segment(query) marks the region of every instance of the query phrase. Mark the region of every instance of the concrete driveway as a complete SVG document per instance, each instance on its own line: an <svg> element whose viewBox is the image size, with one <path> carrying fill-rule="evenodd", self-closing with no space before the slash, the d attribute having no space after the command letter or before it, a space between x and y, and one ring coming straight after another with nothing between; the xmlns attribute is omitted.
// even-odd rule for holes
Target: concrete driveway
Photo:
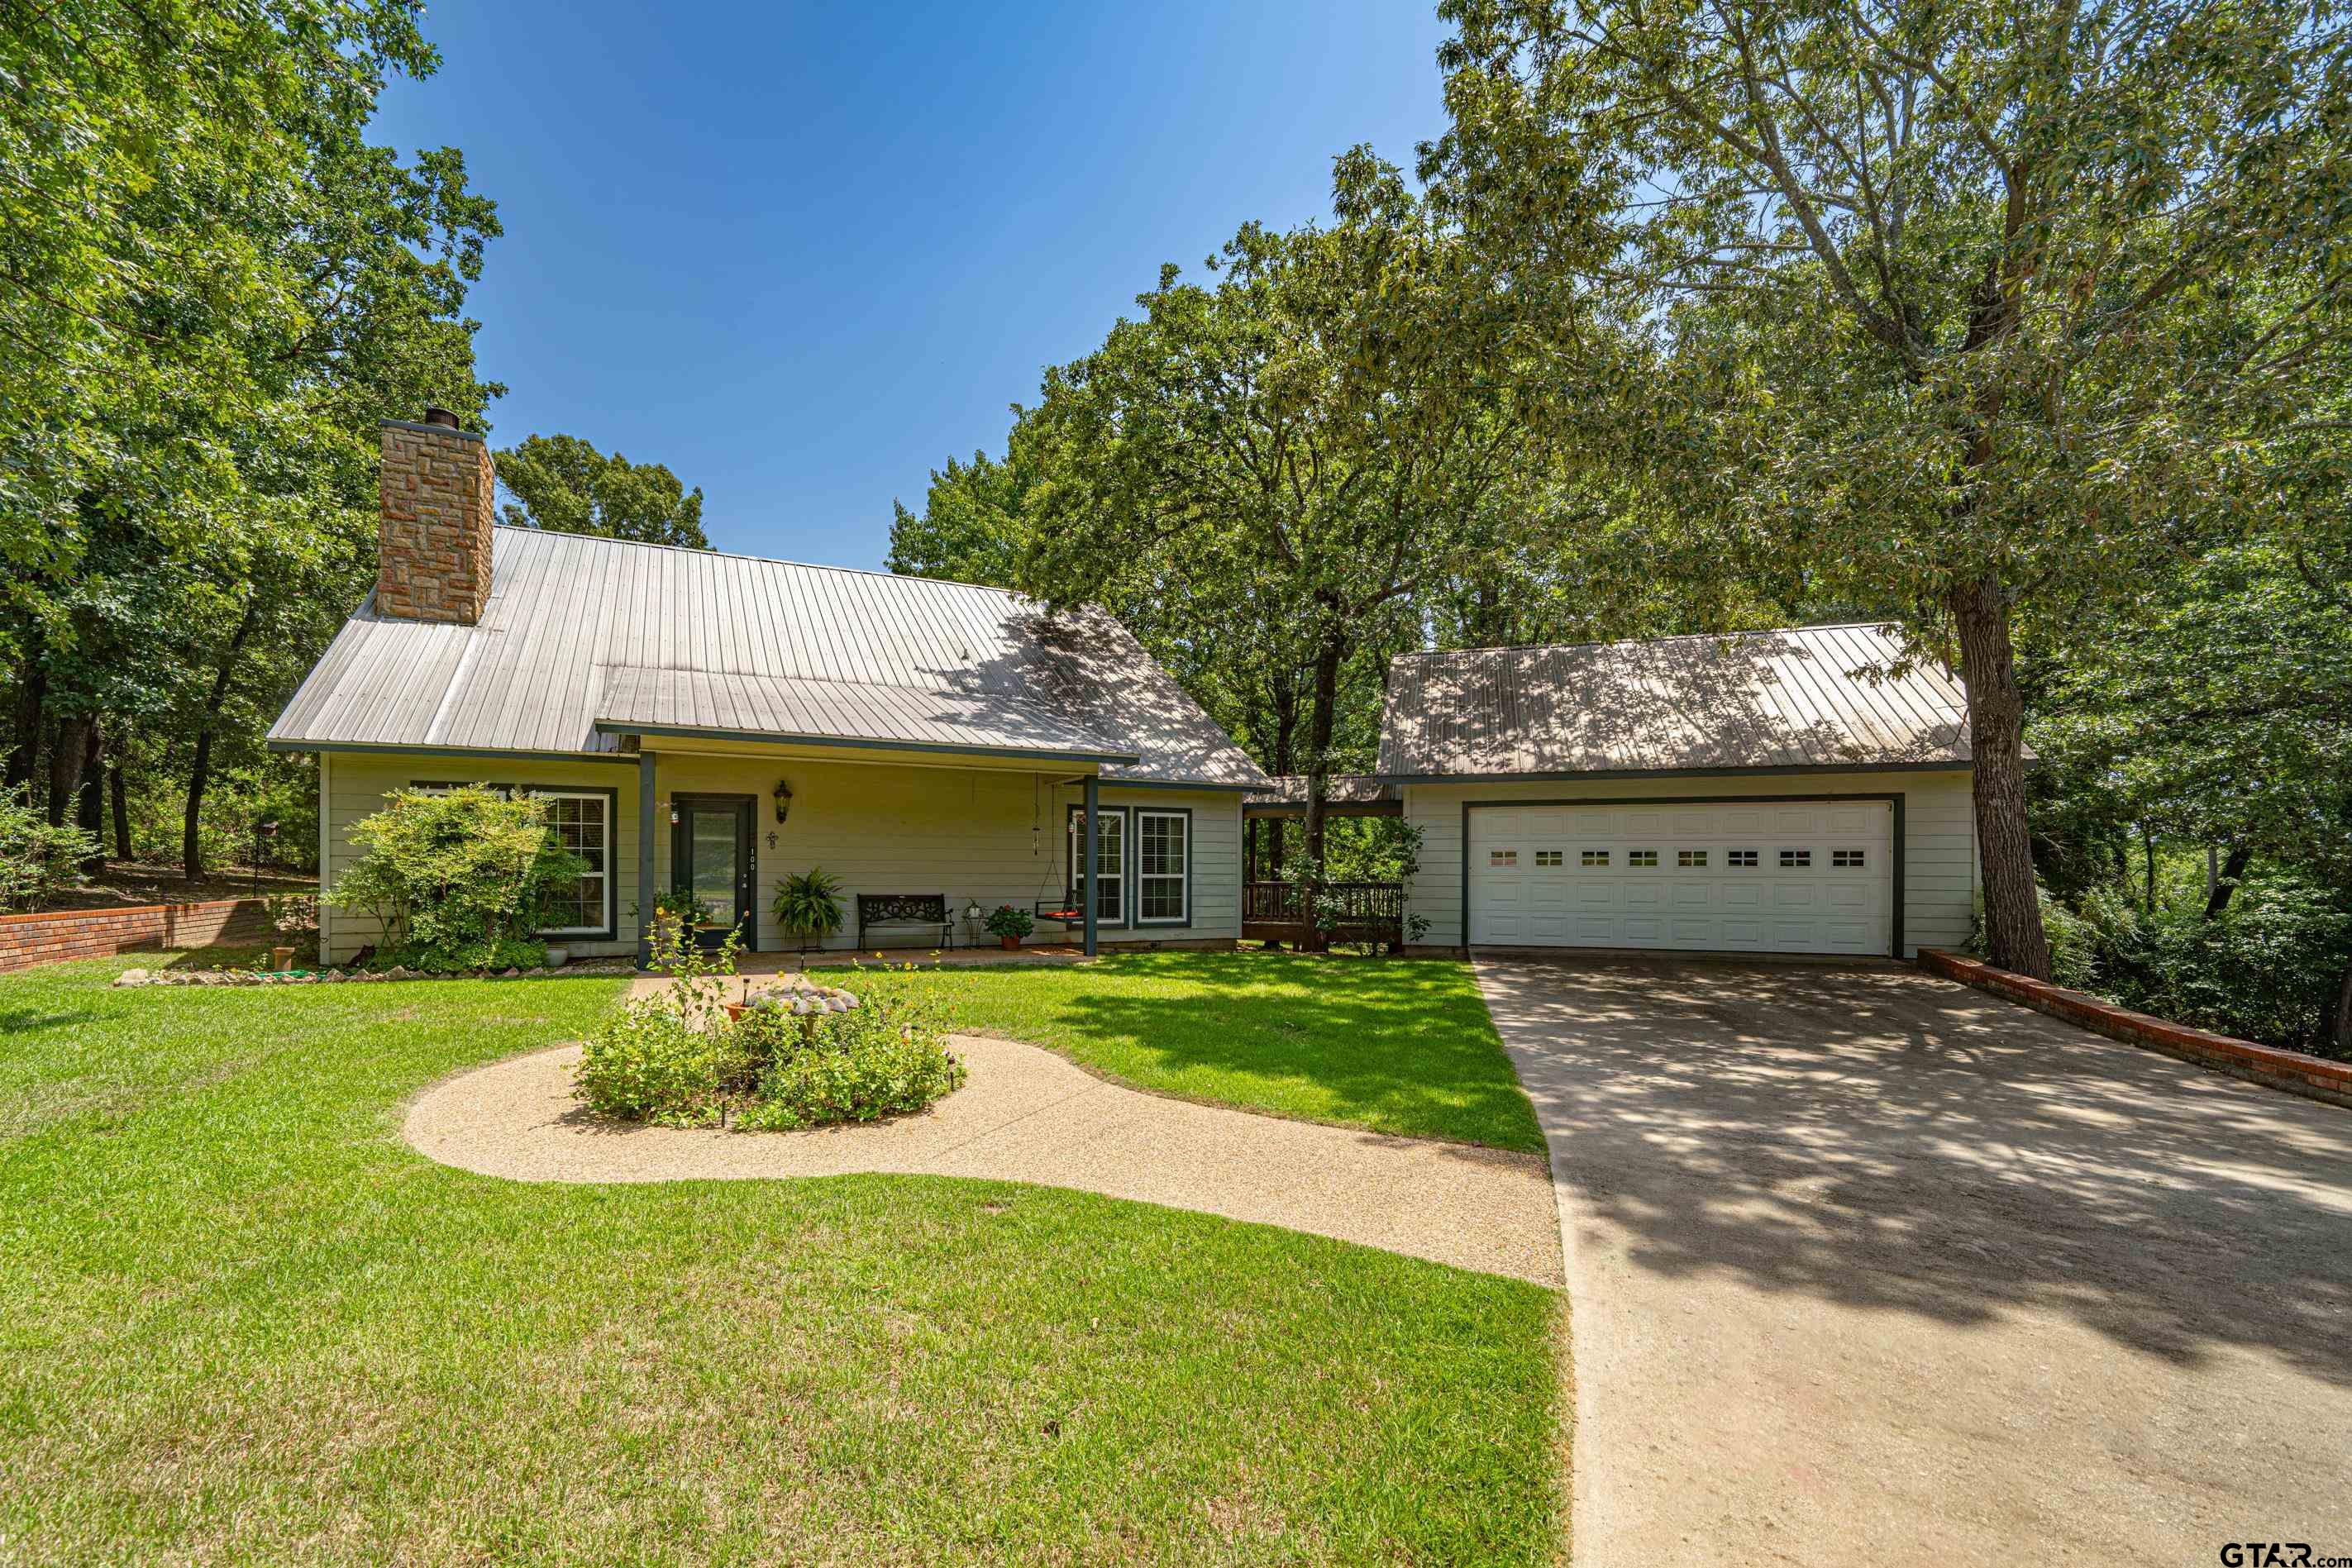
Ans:
<svg viewBox="0 0 2352 1568"><path fill-rule="evenodd" d="M2352 1552L2352 1113L2236 1083L1907 969L1660 961L1481 959L1478 980L1548 1133L1566 1244L1577 1397L1572 1531L1579 1567L1654 1563L2214 1563L2224 1541L2300 1540L2320 1555Z"/></svg>

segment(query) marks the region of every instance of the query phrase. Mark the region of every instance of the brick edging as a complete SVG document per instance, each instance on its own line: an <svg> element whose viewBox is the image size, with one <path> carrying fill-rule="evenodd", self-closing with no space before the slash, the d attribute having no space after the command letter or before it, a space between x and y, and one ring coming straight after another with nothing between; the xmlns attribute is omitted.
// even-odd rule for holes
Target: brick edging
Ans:
<svg viewBox="0 0 2352 1568"><path fill-rule="evenodd" d="M1918 950L1919 966L1929 972L1970 986L2122 1042L2147 1048L2267 1087L2352 1109L2352 1064L2199 1030L2116 1006L2086 994L1994 967L1980 961L1943 950L1923 947Z"/></svg>

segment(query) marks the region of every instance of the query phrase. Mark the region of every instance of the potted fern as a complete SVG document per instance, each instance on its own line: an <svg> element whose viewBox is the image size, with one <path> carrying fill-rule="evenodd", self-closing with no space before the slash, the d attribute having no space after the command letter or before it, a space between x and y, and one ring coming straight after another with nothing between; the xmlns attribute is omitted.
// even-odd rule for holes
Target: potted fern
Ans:
<svg viewBox="0 0 2352 1568"><path fill-rule="evenodd" d="M784 877L780 884L771 909L780 929L800 940L804 952L813 942L817 946L839 931L845 919L840 901L841 883L838 878L816 867L806 873Z"/></svg>

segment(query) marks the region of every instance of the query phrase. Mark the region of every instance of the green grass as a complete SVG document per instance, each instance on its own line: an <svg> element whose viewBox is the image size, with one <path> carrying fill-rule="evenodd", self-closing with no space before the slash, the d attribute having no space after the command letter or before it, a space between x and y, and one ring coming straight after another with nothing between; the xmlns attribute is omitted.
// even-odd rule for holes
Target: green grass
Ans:
<svg viewBox="0 0 2352 1568"><path fill-rule="evenodd" d="M125 959L0 976L0 1562L1531 1563L1558 1552L1559 1421L1553 1292L1328 1240L1048 1188L907 1177L584 1187L500 1182L430 1164L396 1138L403 1099L447 1071L581 1034L617 994L616 981L451 982L308 989L108 989Z"/></svg>
<svg viewBox="0 0 2352 1568"><path fill-rule="evenodd" d="M1043 1044L1138 1087L1322 1122L1540 1153L1543 1138L1465 964L1436 960L1388 960L1277 954L1172 951L1114 956L1088 967L967 967L867 972L850 983L861 989L917 989L936 992L954 1009L956 1026Z"/></svg>

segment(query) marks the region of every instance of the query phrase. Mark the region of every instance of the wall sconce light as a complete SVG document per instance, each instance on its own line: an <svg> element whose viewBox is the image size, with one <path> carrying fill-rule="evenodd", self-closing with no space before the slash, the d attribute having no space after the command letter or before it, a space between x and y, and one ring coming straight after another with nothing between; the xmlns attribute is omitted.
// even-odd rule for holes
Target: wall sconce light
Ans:
<svg viewBox="0 0 2352 1568"><path fill-rule="evenodd" d="M793 795L787 782L781 778L774 786L773 794L775 820L780 824L786 821Z"/></svg>
<svg viewBox="0 0 2352 1568"><path fill-rule="evenodd" d="M674 799L667 803L668 820L671 825L675 826L680 823L680 813Z"/></svg>

